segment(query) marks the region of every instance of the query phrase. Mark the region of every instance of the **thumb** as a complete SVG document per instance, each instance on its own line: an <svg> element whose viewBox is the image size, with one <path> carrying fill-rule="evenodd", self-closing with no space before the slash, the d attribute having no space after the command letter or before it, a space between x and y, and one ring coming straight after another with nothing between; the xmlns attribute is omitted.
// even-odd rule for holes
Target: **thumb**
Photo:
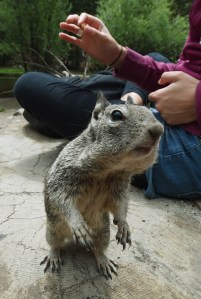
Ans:
<svg viewBox="0 0 201 299"><path fill-rule="evenodd" d="M151 92L148 96L149 100L152 102L156 102L158 98L157 95L157 91L153 92Z"/></svg>
<svg viewBox="0 0 201 299"><path fill-rule="evenodd" d="M173 83L177 81L178 81L178 76L180 72L178 71L171 71L169 72L164 72L158 82L161 86L162 85Z"/></svg>

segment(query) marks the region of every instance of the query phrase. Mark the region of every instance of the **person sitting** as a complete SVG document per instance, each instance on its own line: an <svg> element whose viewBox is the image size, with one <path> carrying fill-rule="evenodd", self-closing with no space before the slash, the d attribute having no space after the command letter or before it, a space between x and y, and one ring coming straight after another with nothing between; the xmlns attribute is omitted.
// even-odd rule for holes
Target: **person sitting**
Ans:
<svg viewBox="0 0 201 299"><path fill-rule="evenodd" d="M85 80L75 77L64 79L41 73L28 73L19 78L15 86L14 91L17 99L30 117L28 121L32 122L37 121L38 127L48 130L56 135L71 139L76 137L80 132L86 128L96 101L96 92L101 89L111 103L121 103L126 100L127 96L131 95L136 103L147 105L148 101L154 102L155 107L151 109L156 118L164 125L164 133L161 137L157 162L145 172L143 186L145 194L148 198L166 197L195 199L201 197L201 96L201 0L195 0L190 11L190 28L189 35L179 59L177 63L172 63L159 54L149 55L142 55L131 49L121 46L111 35L108 29L100 19L85 13L78 15L69 15L66 20L60 24L60 28L70 33L60 32L60 38L66 41L78 46L89 55L101 62L112 67L112 72L102 72ZM78 36L69 35L73 33Z"/></svg>

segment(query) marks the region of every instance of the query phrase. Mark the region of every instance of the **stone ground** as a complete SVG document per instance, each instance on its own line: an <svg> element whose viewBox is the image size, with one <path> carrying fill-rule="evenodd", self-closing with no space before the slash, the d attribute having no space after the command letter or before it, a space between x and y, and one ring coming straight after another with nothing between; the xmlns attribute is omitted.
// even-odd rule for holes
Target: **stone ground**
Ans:
<svg viewBox="0 0 201 299"><path fill-rule="evenodd" d="M0 298L5 299L23 298L36 299L55 299L59 298L76 299L124 299L128 298L143 299L201 299L201 202L170 199L149 200L144 197L142 192L134 187L130 187L130 197L128 219L132 233L132 246L124 251L115 241L115 227L111 224L111 241L108 250L108 256L112 257L119 265L118 277L114 276L113 280L106 280L97 272L95 262L91 254L70 244L65 249L63 253L64 265L58 274L44 273L40 262L48 252L48 246L45 240L45 224L46 220L43 202L43 180L46 172L66 142L65 140L56 140L45 137L31 130L21 115L13 116L14 112L19 109L15 99L2 99L0 101L0 107L4 107L5 111L0 113L0 252Z"/></svg>

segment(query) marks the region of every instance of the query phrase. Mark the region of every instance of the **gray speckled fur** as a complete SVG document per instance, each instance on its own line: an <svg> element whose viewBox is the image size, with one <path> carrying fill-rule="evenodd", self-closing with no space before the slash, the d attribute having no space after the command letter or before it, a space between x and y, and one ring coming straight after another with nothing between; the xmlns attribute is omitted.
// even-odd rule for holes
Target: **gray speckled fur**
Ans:
<svg viewBox="0 0 201 299"><path fill-rule="evenodd" d="M47 217L47 227L46 238L51 248L50 253L41 263L46 263L45 272L50 265L53 270L58 270L61 261L60 254L60 249L66 239L72 239L76 242L92 250L96 258L98 268L102 270L105 277L111 277L111 272L116 272L117 265L105 256L104 252L109 243L110 233L109 212L114 215L114 223L118 226L117 239L125 249L126 243L131 243L129 227L126 220L128 201L128 190L130 179L133 174L141 173L154 163L156 159L159 139L163 129L161 125L147 108L134 105L130 97L125 105L110 105L103 95L99 92L97 103L92 116L91 122L83 133L65 146L52 166L45 181L45 206ZM122 111L123 120L113 120L111 115L114 110Z"/></svg>

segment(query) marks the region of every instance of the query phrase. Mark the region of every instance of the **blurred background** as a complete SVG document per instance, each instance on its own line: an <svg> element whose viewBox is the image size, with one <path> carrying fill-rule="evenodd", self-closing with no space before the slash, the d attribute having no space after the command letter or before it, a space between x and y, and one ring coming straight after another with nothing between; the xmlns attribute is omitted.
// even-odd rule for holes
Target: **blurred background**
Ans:
<svg viewBox="0 0 201 299"><path fill-rule="evenodd" d="M74 13L78 14L85 12L98 16L104 21L111 33L120 44L127 46L143 54L155 51L159 52L166 56L173 62L177 60L182 48L188 32L188 12L193 0L114 0L34 0L0 0L0 97L10 95L14 83L17 77L23 73L29 71L41 71L61 75L62 77L64 71L68 71L85 75L99 70L103 70L105 66L84 55L81 50L59 39L58 34L60 32L59 23L65 20L68 15Z"/></svg>

